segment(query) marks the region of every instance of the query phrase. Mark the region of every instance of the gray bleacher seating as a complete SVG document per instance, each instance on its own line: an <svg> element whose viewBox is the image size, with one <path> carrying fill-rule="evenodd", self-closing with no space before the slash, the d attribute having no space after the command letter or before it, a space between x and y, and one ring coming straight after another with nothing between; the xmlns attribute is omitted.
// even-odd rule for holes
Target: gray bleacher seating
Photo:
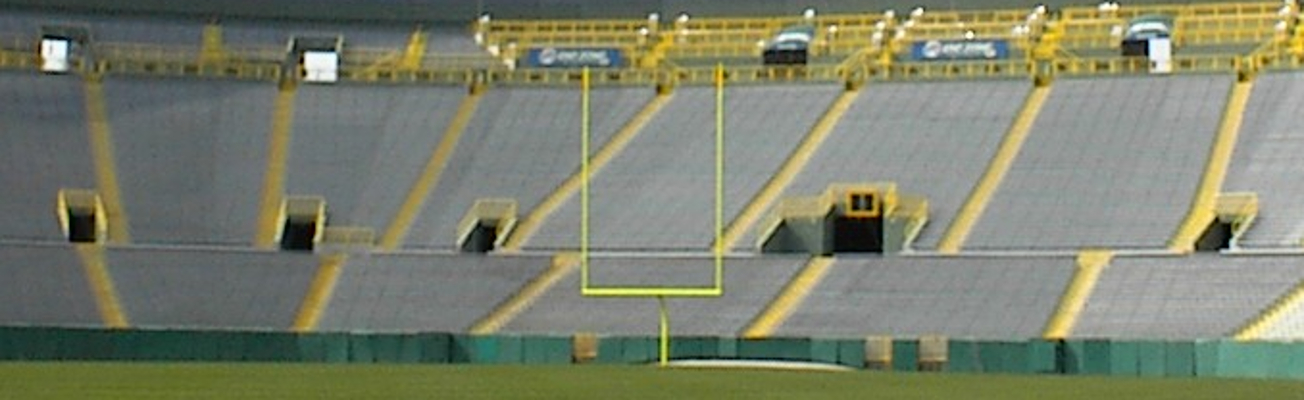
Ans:
<svg viewBox="0 0 1304 400"><path fill-rule="evenodd" d="M465 87L442 87L363 85L342 85L328 86L306 85L298 88L286 181L287 193L295 195L318 195L325 196L330 225L369 226L379 232L387 228L437 145L465 94Z"/></svg>
<svg viewBox="0 0 1304 400"><path fill-rule="evenodd" d="M318 259L310 254L225 250L202 250L127 248L111 248L106 255L108 268L115 284L124 314L132 326L139 327L250 329L289 329L294 322L309 286L317 272Z"/></svg>
<svg viewBox="0 0 1304 400"><path fill-rule="evenodd" d="M326 37L343 36L345 47L369 48L399 50L404 48L415 26L403 24L390 25L363 23L336 23L312 21L275 21L263 20L232 19L221 21L225 43L237 46L267 46L283 48L291 37Z"/></svg>
<svg viewBox="0 0 1304 400"><path fill-rule="evenodd" d="M130 43L168 45L187 45L196 47L200 45L204 22L198 18L175 16L118 16L95 15L80 13L59 13L44 11L18 10L3 10L0 14L0 37L15 35L25 38L37 38L43 26L81 26L89 29L95 42L102 43Z"/></svg>
<svg viewBox="0 0 1304 400"><path fill-rule="evenodd" d="M131 223L133 241L146 243L249 244L254 235L267 154L269 132L276 87L270 83L217 80L112 78L105 81L105 89L109 117L113 130L119 178L124 206Z"/></svg>
<svg viewBox="0 0 1304 400"><path fill-rule="evenodd" d="M457 225L476 199L493 197L515 199L522 218L580 166L580 94L579 90L512 88L492 90L486 93L464 133L426 207L415 222L407 240L409 247L455 248ZM624 126L654 95L648 88L595 89L591 96L591 144L594 152Z"/></svg>
<svg viewBox="0 0 1304 400"><path fill-rule="evenodd" d="M907 257L901 258L859 257L838 259L827 274L776 333L781 336L862 337L869 335L888 335L909 337L938 334L954 337L987 339L1023 339L1039 337L1056 308L1076 266L1073 257Z"/></svg>
<svg viewBox="0 0 1304 400"><path fill-rule="evenodd" d="M94 165L91 156L83 83L79 78L67 76L47 76L30 73L0 72L0 155L0 187L5 188L0 196L0 238L29 240L56 241L64 239L55 212L58 191L63 188L94 189L96 185Z"/></svg>
<svg viewBox="0 0 1304 400"><path fill-rule="evenodd" d="M1057 81L1017 158L968 238L965 249L1077 249L1083 247L1138 248L1162 248L1173 235L1188 211L1203 172L1233 79L1227 75L1188 75L1184 76L1095 79L1066 79Z"/></svg>
<svg viewBox="0 0 1304 400"><path fill-rule="evenodd" d="M549 266L552 260L548 257L504 257L424 255L377 255L349 258L334 291L334 296L318 327L328 331L406 331L464 332Z"/></svg>
<svg viewBox="0 0 1304 400"><path fill-rule="evenodd" d="M6 244L0 251L0 268L5 278L0 280L0 325L77 326L99 326L103 325L92 290L76 251L69 245L20 245Z"/></svg>
<svg viewBox="0 0 1304 400"><path fill-rule="evenodd" d="M1240 239L1239 244L1245 247L1257 247L1298 248L1304 236L1304 207L1299 201L1304 195L1304 166L1299 161L1299 154L1304 153L1304 130L1299 128L1299 116L1304 113L1304 73L1273 73L1259 76L1244 115L1239 138L1222 190L1230 192L1243 191L1256 192L1259 197L1259 214L1250 230Z"/></svg>
<svg viewBox="0 0 1304 400"><path fill-rule="evenodd" d="M672 298L667 300L672 334L679 335L737 336L762 311L805 262L805 258L765 257L726 259L724 271L724 296L716 298ZM656 298L599 298L581 296L578 268L539 297L531 306L503 327L502 332L568 334L579 332L597 332L614 335L652 335L657 333L659 312ZM703 271L713 271L712 258L679 258L674 261L689 267L673 268L669 274L638 264L651 262L662 266L667 260L650 260L633 257L614 257L593 264L594 272L608 275L613 282L657 284L661 283L683 286L683 279L674 275L688 268L696 267Z"/></svg>
<svg viewBox="0 0 1304 400"><path fill-rule="evenodd" d="M1112 338L1193 339L1226 337L1232 335L1304 277L1304 265L1297 256L1235 256L1200 255L1191 257L1116 257L1101 276L1080 315L1072 336L1082 338Z"/></svg>
<svg viewBox="0 0 1304 400"><path fill-rule="evenodd" d="M672 100L657 114L620 155L595 175L591 185L591 244L596 249L647 250L705 250L714 240L715 167L716 159L715 130L715 89L707 87L686 87L678 89ZM804 85L777 85L773 86L739 86L729 88L726 95L724 190L724 220L728 224L775 173L836 97L839 87ZM554 214L527 246L535 248L574 248L579 244L580 196L575 196Z"/></svg>
<svg viewBox="0 0 1304 400"><path fill-rule="evenodd" d="M425 27L427 34L427 44L426 53L431 54L488 54L475 43L473 36L464 24L438 24Z"/></svg>
<svg viewBox="0 0 1304 400"><path fill-rule="evenodd" d="M840 120L829 137L785 192L785 196L809 196L821 194L830 183L852 183L882 181L896 182L900 192L924 195L929 203L929 221L914 244L915 249L933 249L991 160L1030 89L1030 85L1024 81L1001 80L997 81L890 83L867 86ZM749 248L755 245L754 231L736 246Z"/></svg>

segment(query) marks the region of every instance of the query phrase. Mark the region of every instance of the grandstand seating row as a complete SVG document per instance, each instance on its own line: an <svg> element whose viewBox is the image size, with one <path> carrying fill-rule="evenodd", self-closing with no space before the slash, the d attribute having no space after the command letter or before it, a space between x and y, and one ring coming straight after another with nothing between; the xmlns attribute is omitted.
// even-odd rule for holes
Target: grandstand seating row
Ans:
<svg viewBox="0 0 1304 400"><path fill-rule="evenodd" d="M987 339L1027 339L1041 336L1075 270L1072 256L838 257L828 273L773 335L788 337L860 337L866 335L916 336L934 334ZM1117 256L1104 271L1071 336L1079 338L1194 339L1232 336L1304 276L1304 266L1296 255L1223 256ZM132 326L155 328L250 329L291 329L315 277L317 256L237 250L161 248L109 248L105 264L115 280L123 314ZM324 331L465 332L550 267L549 256L470 256L423 254L376 254L348 257L316 328ZM77 251L68 245L6 245L0 259L10 277L0 284L0 325L101 326L94 294L79 266ZM673 332L684 335L733 336L741 333L806 262L801 257L742 257L727 259L725 295L717 299L670 299ZM586 298L579 295L577 269L569 269L533 303L503 323L500 332L568 335L579 331L637 335L656 331L657 309L654 299ZM665 279L644 255L595 258L607 279L629 282ZM710 258L690 256L661 261L710 270ZM1278 337L1295 338L1299 330L1277 332Z"/></svg>
<svg viewBox="0 0 1304 400"><path fill-rule="evenodd" d="M1233 79L1214 75L1066 80L1058 82L966 248L972 250L1073 250L1084 247L1162 249L1188 211ZM245 245L253 239L276 87L239 81L108 78L104 85L125 209L136 243ZM786 194L813 195L834 182L892 181L931 200L933 213L915 248L932 250L973 187L1025 98L1029 85L1018 80L874 85L863 90ZM386 229L466 93L463 88L345 85L298 88L287 156L286 194L325 196L331 225ZM678 90L592 183L593 248L615 250L703 250L712 242L713 89L688 87ZM456 225L477 198L512 198L528 213L578 167L579 91L567 89L502 88L485 93L405 243L409 249L454 249ZM15 187L31 188L0 201L3 238L30 240L61 240L51 204L59 188L94 187L82 82L70 77L4 73L8 156L3 177ZM733 220L781 165L837 95L832 86L738 86L728 90L724 179L726 220ZM1289 170L1263 174L1264 168L1289 168L1290 123L1292 102L1282 87L1299 86L1297 74L1269 74L1253 93L1226 187L1263 194L1262 215L1241 246L1292 249L1304 236L1296 217L1302 209L1285 200L1298 187ZM594 91L593 147L599 148L655 97L649 89L615 88ZM524 248L564 250L578 245L579 196L571 196ZM733 250L748 251L755 241L751 236Z"/></svg>

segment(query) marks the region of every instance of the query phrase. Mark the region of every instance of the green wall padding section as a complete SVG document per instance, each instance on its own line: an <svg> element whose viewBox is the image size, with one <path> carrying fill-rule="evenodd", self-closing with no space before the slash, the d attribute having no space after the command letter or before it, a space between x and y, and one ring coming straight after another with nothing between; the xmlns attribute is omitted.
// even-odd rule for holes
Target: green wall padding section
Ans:
<svg viewBox="0 0 1304 400"><path fill-rule="evenodd" d="M1195 344L1192 342L1175 342L1165 342L1165 376L1172 377L1191 377L1196 376L1196 365Z"/></svg>
<svg viewBox="0 0 1304 400"><path fill-rule="evenodd" d="M556 336L476 335L433 333L362 333L328 332L315 333L128 329L124 330L29 327L0 327L0 361L106 360L147 361L379 363L570 364L573 338ZM1212 341L1130 341L1126 340L1002 341L951 339L945 371L967 373L1049 374L1162 377L1211 377L1304 379L1304 343ZM715 337L676 337L671 340L672 359L744 359L806 361L862 368L864 363L864 339L824 339L780 338L759 340ZM658 361L659 341L657 337L599 337L597 362L609 364L646 364ZM893 342L893 371L917 371L918 340L898 339Z"/></svg>
<svg viewBox="0 0 1304 400"><path fill-rule="evenodd" d="M812 339L810 342L810 347L811 361L830 364L837 364L839 361L839 342L835 340L823 339Z"/></svg>
<svg viewBox="0 0 1304 400"><path fill-rule="evenodd" d="M893 357L892 362L894 371L906 372L918 370L918 340L913 340L895 339L892 344Z"/></svg>
<svg viewBox="0 0 1304 400"><path fill-rule="evenodd" d="M1138 375L1145 377L1161 377L1167 375L1167 347L1165 342L1152 342L1144 341L1136 343L1137 347Z"/></svg>
<svg viewBox="0 0 1304 400"><path fill-rule="evenodd" d="M772 339L744 339L738 341L738 358L745 359L768 360L810 360L810 341L806 339L784 338L774 338Z"/></svg>
<svg viewBox="0 0 1304 400"><path fill-rule="evenodd" d="M721 358L720 353L720 346L719 339L711 337L677 337L670 340L670 352L669 357L672 359L706 359Z"/></svg>
<svg viewBox="0 0 1304 400"><path fill-rule="evenodd" d="M865 363L864 342L860 340L838 340L839 354L839 364L850 367L857 368L863 368Z"/></svg>
<svg viewBox="0 0 1304 400"><path fill-rule="evenodd" d="M567 364L571 363L572 349L572 339L568 337L563 338L557 337L523 337L520 342L521 344L521 359L524 364Z"/></svg>

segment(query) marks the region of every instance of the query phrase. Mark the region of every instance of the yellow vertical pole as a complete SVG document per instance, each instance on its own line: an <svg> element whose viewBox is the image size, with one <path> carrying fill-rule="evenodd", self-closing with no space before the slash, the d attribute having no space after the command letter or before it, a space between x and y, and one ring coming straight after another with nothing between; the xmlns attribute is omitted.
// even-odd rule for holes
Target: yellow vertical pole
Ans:
<svg viewBox="0 0 1304 400"><path fill-rule="evenodd" d="M589 208L590 176L590 97L591 84L589 67L585 67L582 72L581 89L581 200L580 252L581 256L581 289L589 288Z"/></svg>
<svg viewBox="0 0 1304 400"><path fill-rule="evenodd" d="M660 320L659 364L662 368L668 366L669 346L669 319L668 310L664 296L657 296L659 306Z"/></svg>
<svg viewBox="0 0 1304 400"><path fill-rule="evenodd" d="M724 157L725 147L724 137L725 133L724 85L725 81L723 63L718 63L716 69L715 77L716 95L716 128L715 199L715 236L713 253L715 266L716 291L723 291L723 257L726 245L723 241L724 221L724 177L725 161Z"/></svg>

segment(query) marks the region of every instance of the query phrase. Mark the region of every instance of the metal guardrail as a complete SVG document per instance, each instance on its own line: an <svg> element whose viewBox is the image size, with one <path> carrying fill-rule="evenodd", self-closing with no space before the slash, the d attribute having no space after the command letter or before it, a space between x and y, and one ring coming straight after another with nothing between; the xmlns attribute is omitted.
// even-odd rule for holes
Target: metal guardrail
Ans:
<svg viewBox="0 0 1304 400"><path fill-rule="evenodd" d="M1103 11L1096 7L1066 7L1060 11L1060 21L1088 20L1111 17L1115 18L1128 19L1151 14L1165 14L1180 17L1192 17L1196 16L1211 17L1231 17L1254 14L1275 14L1285 5L1282 1L1261 1L1255 2L1197 3L1175 5L1126 5L1115 11Z"/></svg>
<svg viewBox="0 0 1304 400"><path fill-rule="evenodd" d="M1055 60L1055 74L1059 76L1110 75L1149 74L1151 66L1148 59L1140 57L1113 57L1107 58L1088 57ZM1172 61L1172 73L1234 73L1246 68L1245 63L1250 62L1248 57L1233 55L1199 55L1195 56L1175 56Z"/></svg>
<svg viewBox="0 0 1304 400"><path fill-rule="evenodd" d="M884 68L872 69L873 79L891 81L999 79L1030 78L1033 72L1033 65L1029 60L1015 59L1005 60L948 62L906 62L896 63Z"/></svg>

